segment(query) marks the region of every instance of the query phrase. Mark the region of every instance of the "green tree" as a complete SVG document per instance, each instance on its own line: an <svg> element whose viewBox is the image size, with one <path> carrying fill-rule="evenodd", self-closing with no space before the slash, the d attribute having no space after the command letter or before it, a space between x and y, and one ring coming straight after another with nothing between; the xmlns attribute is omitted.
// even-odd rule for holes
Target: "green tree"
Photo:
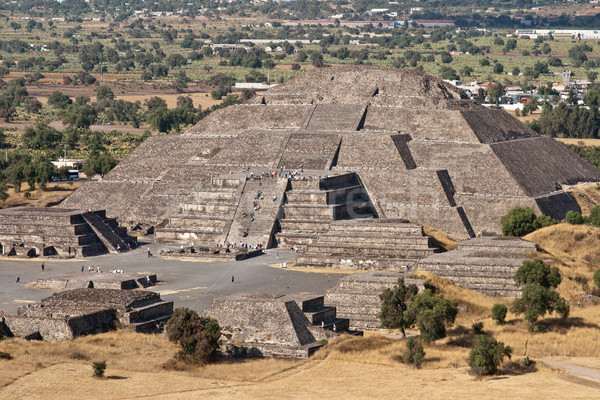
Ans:
<svg viewBox="0 0 600 400"><path fill-rule="evenodd" d="M524 236L534 231L535 229L535 224L536 216L532 208L520 207L515 207L506 215L501 218L502 232L504 236Z"/></svg>
<svg viewBox="0 0 600 400"><path fill-rule="evenodd" d="M476 344L469 354L468 363L472 371L477 375L493 375L497 372L505 357L511 358L512 350L509 346L505 346L503 342L498 342L495 338L482 335L478 335L476 338Z"/></svg>
<svg viewBox="0 0 600 400"><path fill-rule="evenodd" d="M167 104L165 100L157 96L152 96L144 101L144 104L147 108L149 112L152 112L160 108L167 108Z"/></svg>
<svg viewBox="0 0 600 400"><path fill-rule="evenodd" d="M311 65L312 65L317 68L319 68L324 67L323 54L319 52L312 52L310 56Z"/></svg>
<svg viewBox="0 0 600 400"><path fill-rule="evenodd" d="M498 82L495 83L488 86L488 97L491 99L489 100L498 104L500 99L504 94L505 92L504 88L502 84ZM499 64L494 64L497 65L501 65Z"/></svg>
<svg viewBox="0 0 600 400"><path fill-rule="evenodd" d="M559 296L558 292L554 290L561 283L561 277L557 268L548 266L539 260L525 260L522 265L517 271L515 275L515 283L523 287L521 297L515 301L511 307L511 312L518 315L523 313L526 320L530 323L529 328L532 331L535 327L536 321L547 313L552 312L557 312L562 318L566 318L569 314L570 308L567 302Z"/></svg>
<svg viewBox="0 0 600 400"><path fill-rule="evenodd" d="M458 312L457 303L446 299L442 296L433 295L430 289L426 289L421 293L414 296L404 316L408 322L408 326L416 325L420 331L421 337L427 341L434 341L446 337L446 324L453 324Z"/></svg>
<svg viewBox="0 0 600 400"><path fill-rule="evenodd" d="M506 305L502 304L494 304L491 311L492 313L492 319L496 321L497 324L504 324L507 313L508 310Z"/></svg>
<svg viewBox="0 0 600 400"><path fill-rule="evenodd" d="M392 289L387 289L379 296L382 301L382 305L379 317L383 327L395 329L400 329L403 335L406 337L405 330L410 327L409 321L406 317L405 314L408 308L408 303L418 292L417 286L413 284L405 285L405 282L403 278L398 278L398 284Z"/></svg>
<svg viewBox="0 0 600 400"><path fill-rule="evenodd" d="M77 104L77 100L76 103L69 106L68 107L63 115L62 122L66 125L77 128L82 128L86 129L88 128L97 121L97 116L96 112L93 107L87 104Z"/></svg>
<svg viewBox="0 0 600 400"><path fill-rule="evenodd" d="M575 224L579 225L584 223L584 219L580 213L576 211L571 210L566 213L565 218L565 222L571 224Z"/></svg>
<svg viewBox="0 0 600 400"><path fill-rule="evenodd" d="M170 341L179 343L181 347L180 357L196 363L206 364L212 361L216 358L221 332L218 322L214 319L209 317L200 317L195 311L185 308L176 308L166 327L167 335Z"/></svg>
<svg viewBox="0 0 600 400"><path fill-rule="evenodd" d="M62 140L62 133L59 131L43 123L37 123L35 126L26 128L24 133L21 137L21 142L25 147L36 150L43 150L49 148L54 148Z"/></svg>
<svg viewBox="0 0 600 400"><path fill-rule="evenodd" d="M108 101L116 99L115 98L115 96L111 88L105 85L100 85L94 90L96 94L96 97L97 101L108 100Z"/></svg>
<svg viewBox="0 0 600 400"><path fill-rule="evenodd" d="M528 285L526 284L536 283L545 288L557 288L562 279L557 267L551 267L540 260L524 260L521 267L517 271L514 277L515 283L519 286Z"/></svg>
<svg viewBox="0 0 600 400"><path fill-rule="evenodd" d="M59 91L55 91L49 96L48 101L48 105L49 105L57 109L63 110L67 108L68 106L72 104L72 101L70 97L66 95Z"/></svg>
<svg viewBox="0 0 600 400"><path fill-rule="evenodd" d="M502 74L504 70L504 68L503 64L499 63L495 63L493 67L493 73L496 74Z"/></svg>
<svg viewBox="0 0 600 400"><path fill-rule="evenodd" d="M116 166L117 162L112 155L106 152L101 153L93 153L86 161L83 168L85 174L90 178L98 173L102 178Z"/></svg>

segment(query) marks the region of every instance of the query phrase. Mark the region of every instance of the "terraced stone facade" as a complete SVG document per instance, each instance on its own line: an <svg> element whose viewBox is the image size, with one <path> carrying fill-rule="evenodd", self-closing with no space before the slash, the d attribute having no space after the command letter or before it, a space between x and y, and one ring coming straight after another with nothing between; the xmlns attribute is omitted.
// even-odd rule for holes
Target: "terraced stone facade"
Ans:
<svg viewBox="0 0 600 400"><path fill-rule="evenodd" d="M155 228L157 240L170 242L211 246L218 243L243 241L271 246L281 239L274 236L280 229L283 234L295 223L305 223L307 240L321 232L327 221L353 218L359 226L363 220L347 214L345 204L360 202L350 199L332 200L300 193L300 183L290 179L289 173L297 172L296 178L329 179L350 174L354 176L364 197L362 214L377 218L426 224L463 239L478 232L493 234L500 232L500 217L516 206L527 206L554 218L563 218L567 210L578 210L577 202L561 187L578 182L600 181L600 172L551 138L540 136L504 111L488 109L468 100L460 90L438 79L414 70L394 70L378 67L347 66L313 70L251 99L247 104L232 106L213 113L183 134L149 138L100 181L87 183L60 205L66 208L106 208L108 215L123 221ZM257 205L251 202L256 192L262 192ZM253 178L268 173L267 180L257 181ZM250 204L254 215L247 219ZM335 189L342 193L345 186L338 185ZM306 207L292 205L306 201ZM324 192L333 188L316 187Z"/></svg>

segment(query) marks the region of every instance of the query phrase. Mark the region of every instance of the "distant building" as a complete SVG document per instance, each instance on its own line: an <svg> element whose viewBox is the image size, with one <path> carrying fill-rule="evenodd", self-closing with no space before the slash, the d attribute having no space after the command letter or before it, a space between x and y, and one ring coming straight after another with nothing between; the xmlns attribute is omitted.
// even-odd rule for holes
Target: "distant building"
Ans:
<svg viewBox="0 0 600 400"><path fill-rule="evenodd" d="M418 20L414 19L416 20L412 20L412 22L424 27L428 28L443 27L454 27L455 25L455 21L453 20Z"/></svg>

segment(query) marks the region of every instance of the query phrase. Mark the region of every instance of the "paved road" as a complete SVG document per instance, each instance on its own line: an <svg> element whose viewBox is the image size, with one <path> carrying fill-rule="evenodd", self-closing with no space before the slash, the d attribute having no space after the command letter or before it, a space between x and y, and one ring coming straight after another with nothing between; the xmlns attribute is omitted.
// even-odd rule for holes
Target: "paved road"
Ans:
<svg viewBox="0 0 600 400"><path fill-rule="evenodd" d="M294 259L294 255L281 249L269 249L265 255L247 260L236 262L197 262L174 260L165 260L158 256L148 259L146 251L149 246L155 255L165 246L142 244L137 249L121 254L110 254L73 261L23 260L0 258L0 309L7 313L15 313L18 306L45 298L52 294L55 290L29 288L39 277L50 277L76 279L93 277L87 271L88 266L100 266L103 272L112 269L123 269L125 273L143 276L152 273L157 275L160 282L152 290L160 292L163 299L174 301L176 307L185 306L200 311L209 306L213 298L238 293L280 293L284 294L307 293L322 295L325 289L332 287L342 275L338 274L300 272L269 266ZM41 270L42 261L45 261L45 272ZM85 266L85 272L81 273L81 266ZM18 275L22 283L15 282ZM231 282L232 274L235 278L235 283Z"/></svg>
<svg viewBox="0 0 600 400"><path fill-rule="evenodd" d="M593 368L585 367L577 364L561 361L545 359L543 361L544 363L553 367L561 369L573 375L589 379L600 380L600 370Z"/></svg>

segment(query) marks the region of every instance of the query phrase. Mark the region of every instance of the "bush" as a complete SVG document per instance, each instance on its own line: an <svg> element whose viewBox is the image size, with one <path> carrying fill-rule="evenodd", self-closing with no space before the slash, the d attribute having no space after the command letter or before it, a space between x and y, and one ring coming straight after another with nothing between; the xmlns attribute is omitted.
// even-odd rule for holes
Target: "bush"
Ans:
<svg viewBox="0 0 600 400"><path fill-rule="evenodd" d="M211 362L216 358L221 332L219 325L215 319L208 317L200 317L195 311L185 308L178 308L174 312L166 327L168 337L171 342L178 342L181 346L182 350L179 355L180 357L193 362L203 364Z"/></svg>
<svg viewBox="0 0 600 400"><path fill-rule="evenodd" d="M92 366L93 368L93 374L94 376L99 378L104 377L104 375L106 367L106 362L104 361L96 361L98 362L93 362Z"/></svg>
<svg viewBox="0 0 600 400"><path fill-rule="evenodd" d="M524 236L538 229L556 224L558 221L544 215L536 216L532 208L524 207L515 207L507 214L501 218L502 232L504 236Z"/></svg>
<svg viewBox="0 0 600 400"><path fill-rule="evenodd" d="M492 319L496 321L497 324L504 324L507 313L508 310L506 305L502 304L495 304L492 308Z"/></svg>
<svg viewBox="0 0 600 400"><path fill-rule="evenodd" d="M579 225L584 223L584 219L580 213L572 210L571 210L566 213L565 220L566 223Z"/></svg>
<svg viewBox="0 0 600 400"><path fill-rule="evenodd" d="M599 227L600 227L600 206L594 206L590 212L590 214L587 219L589 224Z"/></svg>
<svg viewBox="0 0 600 400"><path fill-rule="evenodd" d="M484 328L483 322L476 322L472 324L472 327L474 334L478 335L483 334L483 326Z"/></svg>
<svg viewBox="0 0 600 400"><path fill-rule="evenodd" d="M420 368L425 354L423 347L420 341L413 338L408 338L406 350L403 356L404 362L409 363L416 367L416 368Z"/></svg>
<svg viewBox="0 0 600 400"><path fill-rule="evenodd" d="M598 269L593 275L593 280L599 291L600 289L600 269Z"/></svg>
<svg viewBox="0 0 600 400"><path fill-rule="evenodd" d="M532 208L520 207L515 207L506 215L501 218L501 222L502 232L504 236L524 236L534 231L534 224L536 220L536 216Z"/></svg>
<svg viewBox="0 0 600 400"><path fill-rule="evenodd" d="M477 375L491 375L497 373L499 367L502 363L505 357L511 358L512 350L509 346L505 346L503 342L499 342L492 337L488 337L483 335L477 335L475 347L471 351L468 358L468 363L472 371Z"/></svg>

